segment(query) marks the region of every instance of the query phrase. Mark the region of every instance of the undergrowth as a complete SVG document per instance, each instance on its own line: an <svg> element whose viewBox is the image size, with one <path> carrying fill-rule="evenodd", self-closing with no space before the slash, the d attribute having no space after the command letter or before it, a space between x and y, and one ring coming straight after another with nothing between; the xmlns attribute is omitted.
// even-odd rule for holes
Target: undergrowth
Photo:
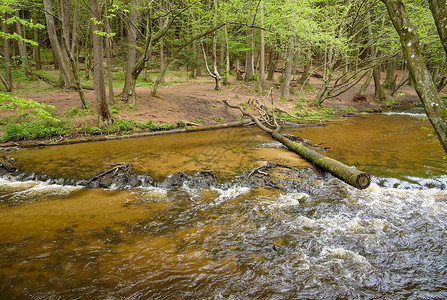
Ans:
<svg viewBox="0 0 447 300"><path fill-rule="evenodd" d="M89 134L96 135L105 134L124 133L133 131L138 129L143 130L147 129L155 131L162 130L166 130L174 128L174 125L167 123L155 123L151 120L145 123L130 120L116 119L114 123L102 128L97 126L90 126L85 124L80 127L74 129L75 132L79 134Z"/></svg>
<svg viewBox="0 0 447 300"><path fill-rule="evenodd" d="M42 120L27 122L15 122L13 118L4 118L0 123L3 134L0 139L2 142L28 140L43 138L50 138L54 136L65 136L71 134L87 134L92 135L113 134L117 134L129 132L136 130L150 130L154 131L171 129L175 127L173 124L167 123L155 123L151 120L145 123L128 120L117 119L114 123L102 128L98 126L93 126L84 124L79 127L74 127L68 122L49 120Z"/></svg>
<svg viewBox="0 0 447 300"><path fill-rule="evenodd" d="M16 141L28 139L34 139L51 137L57 135L64 135L69 133L71 128L70 126L63 123L63 122L51 120L38 120L40 121L28 122L23 122L15 124L13 123L6 125L3 136L1 138L2 142L12 141Z"/></svg>

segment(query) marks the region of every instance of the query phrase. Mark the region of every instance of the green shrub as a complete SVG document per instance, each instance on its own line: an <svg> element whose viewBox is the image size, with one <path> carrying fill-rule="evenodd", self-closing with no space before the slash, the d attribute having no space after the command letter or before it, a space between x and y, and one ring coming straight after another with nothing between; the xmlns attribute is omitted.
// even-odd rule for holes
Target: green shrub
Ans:
<svg viewBox="0 0 447 300"><path fill-rule="evenodd" d="M87 103L87 108L82 108L76 107L69 110L65 113L66 116L71 117L75 117L79 116L80 117L90 115L94 115L94 108L90 106L91 105Z"/></svg>
<svg viewBox="0 0 447 300"><path fill-rule="evenodd" d="M355 109L351 106L347 107L344 107L343 106L342 111L350 113L352 113L354 110Z"/></svg>
<svg viewBox="0 0 447 300"><path fill-rule="evenodd" d="M386 107L391 107L395 105L396 103L397 102L393 99L386 99L382 101Z"/></svg>
<svg viewBox="0 0 447 300"><path fill-rule="evenodd" d="M134 130L138 123L132 120L125 120L117 119L115 123L119 130L125 132L125 131L129 131Z"/></svg>
<svg viewBox="0 0 447 300"><path fill-rule="evenodd" d="M26 123L28 122L23 122L16 124L10 124L6 126L4 133L1 139L3 142L23 140L29 139L46 138L51 137L55 135L60 135L67 134L70 130L70 126L64 124L63 122L50 120L45 120Z"/></svg>
<svg viewBox="0 0 447 300"><path fill-rule="evenodd" d="M14 111L17 115L21 116L25 116L26 118L49 119L47 120L60 121L53 117L53 111L55 107L51 105L47 105L43 103L40 103L30 99L21 98L2 93L0 93L0 111L3 110Z"/></svg>
<svg viewBox="0 0 447 300"><path fill-rule="evenodd" d="M119 114L119 109L115 104L111 109L111 113L115 114Z"/></svg>
<svg viewBox="0 0 447 300"><path fill-rule="evenodd" d="M167 130L173 127L173 125L169 123L163 123L157 126L159 127L156 129L161 130Z"/></svg>

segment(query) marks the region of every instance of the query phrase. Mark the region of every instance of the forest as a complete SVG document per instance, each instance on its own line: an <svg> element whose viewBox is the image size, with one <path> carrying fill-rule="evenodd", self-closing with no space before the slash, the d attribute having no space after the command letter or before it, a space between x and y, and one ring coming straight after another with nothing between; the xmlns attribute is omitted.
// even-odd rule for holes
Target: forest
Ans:
<svg viewBox="0 0 447 300"><path fill-rule="evenodd" d="M257 0L155 1L131 0L127 1L73 0L18 1L6 0L0 5L2 46L1 55L1 109L8 117L2 121L3 141L33 138L27 131L42 120L46 120L41 137L70 132L70 124L52 111L54 105L47 105L46 100L33 101L19 96L41 88L44 83L47 90L75 91L79 107L71 107L71 115L96 114L96 123L83 131L89 133L102 133L104 129L122 131L136 122L112 117L124 104L131 109L137 109L145 99L139 97L138 87L144 85L152 97L159 97L159 87L167 85L165 75L181 70L188 81L199 77L212 82L216 93L222 93L222 87L240 82L261 99L275 95L276 100L304 102L307 109L318 115L331 99L341 99L350 91L355 93L356 100L363 101L368 98L388 106L393 106L403 87L410 87L416 91L420 100L416 105L423 106L441 144L447 151L447 109L441 92L447 84L446 58L447 44L447 7L441 0L394 1L355 0L351 1L319 0L293 1ZM297 105L281 113L289 119L302 115L302 106ZM146 120L148 129L172 127L170 123L155 124ZM88 101L85 93L94 90L94 101ZM367 87L374 86L374 93L367 94ZM178 121L192 123L199 118ZM345 106L344 111L352 110L352 106Z"/></svg>
<svg viewBox="0 0 447 300"><path fill-rule="evenodd" d="M0 299L447 299L447 0L0 0Z"/></svg>

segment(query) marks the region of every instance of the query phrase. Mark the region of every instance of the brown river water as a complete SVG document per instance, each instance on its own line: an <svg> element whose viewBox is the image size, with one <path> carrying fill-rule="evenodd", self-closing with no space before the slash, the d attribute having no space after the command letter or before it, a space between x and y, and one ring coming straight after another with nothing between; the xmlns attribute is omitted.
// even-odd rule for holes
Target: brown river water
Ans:
<svg viewBox="0 0 447 300"><path fill-rule="evenodd" d="M14 154L21 174L0 178L0 299L326 299L344 298L379 299L447 299L447 160L441 146L421 127L431 127L418 113L392 113L335 120L322 127L291 129L285 131L331 147L324 154L372 174L373 182L367 190L357 190L315 168L256 128L241 128L20 150ZM136 188L118 189L86 188L75 184L115 164L130 163L138 173L150 175L155 181ZM249 170L257 166L262 159L291 165L300 170L297 181L283 189L250 186L245 179ZM201 170L214 170L217 180L214 184L206 185L196 182L193 175ZM183 172L192 175L180 186L166 186L169 174Z"/></svg>

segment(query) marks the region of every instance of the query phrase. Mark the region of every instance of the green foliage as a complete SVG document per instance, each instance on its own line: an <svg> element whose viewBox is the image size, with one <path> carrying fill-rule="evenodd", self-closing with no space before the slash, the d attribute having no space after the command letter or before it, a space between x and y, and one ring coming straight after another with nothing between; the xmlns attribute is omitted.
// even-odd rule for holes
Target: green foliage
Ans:
<svg viewBox="0 0 447 300"><path fill-rule="evenodd" d="M301 115L303 118L310 119L323 119L330 118L334 117L335 113L335 112L334 108L318 107L316 108L308 107L301 110Z"/></svg>
<svg viewBox="0 0 447 300"><path fill-rule="evenodd" d="M275 112L275 116L278 118L280 118L286 120L295 121L299 120L299 118L290 116L291 115L286 114L282 112Z"/></svg>
<svg viewBox="0 0 447 300"><path fill-rule="evenodd" d="M170 129L174 127L173 125L169 123L165 123L157 124L155 123L151 120L150 120L146 123L139 123L137 126L142 129L146 129L145 128L153 130L166 130Z"/></svg>
<svg viewBox="0 0 447 300"><path fill-rule="evenodd" d="M343 106L342 111L350 113L352 113L354 110L355 109L351 106L347 107L344 107Z"/></svg>
<svg viewBox="0 0 447 300"><path fill-rule="evenodd" d="M201 62L197 59L197 54L196 56L195 51L189 48L183 48L179 53L176 58L175 62L173 63L173 67L177 69L182 66L192 67L196 67L200 66Z"/></svg>
<svg viewBox="0 0 447 300"><path fill-rule="evenodd" d="M226 120L222 117L215 117L214 120L218 122L223 122Z"/></svg>
<svg viewBox="0 0 447 300"><path fill-rule="evenodd" d="M387 107L391 107L395 105L396 103L397 102L393 99L386 99L381 102Z"/></svg>
<svg viewBox="0 0 447 300"><path fill-rule="evenodd" d="M119 109L115 104L111 109L111 113L115 114L119 114Z"/></svg>
<svg viewBox="0 0 447 300"><path fill-rule="evenodd" d="M16 141L29 139L46 138L56 135L61 135L69 133L71 127L66 125L62 122L51 120L40 120L42 121L28 122L23 122L16 124L11 124L7 125L1 138L3 142L12 141Z"/></svg>
<svg viewBox="0 0 447 300"><path fill-rule="evenodd" d="M312 93L316 91L315 87L311 84L309 83L307 83L301 86L301 87L304 92L312 92Z"/></svg>
<svg viewBox="0 0 447 300"><path fill-rule="evenodd" d="M18 116L29 118L46 119L56 121L60 121L52 116L52 111L55 107L51 105L47 105L43 103L40 103L30 99L21 98L13 96L8 95L0 92L0 110L14 111Z"/></svg>
<svg viewBox="0 0 447 300"><path fill-rule="evenodd" d="M89 115L94 115L94 108L89 105L89 103L87 103L87 108L80 108L76 107L71 109L64 114L68 117L81 117Z"/></svg>
<svg viewBox="0 0 447 300"><path fill-rule="evenodd" d="M21 24L22 26L30 28L44 29L46 27L43 25L38 23L34 24L32 21L17 17L13 15L16 10L15 6L15 2L8 0L3 0L0 6L0 23L4 23L8 25L13 24L17 22ZM16 32L12 33L6 33L0 30L0 39L4 40L5 39L10 39L20 41L32 45L38 45L38 43L32 40L27 39L17 34ZM9 14L8 18L3 17L5 14Z"/></svg>
<svg viewBox="0 0 447 300"><path fill-rule="evenodd" d="M278 80L281 85L284 84L284 79L285 81L284 77L284 76L285 75L281 74L278 79Z"/></svg>
<svg viewBox="0 0 447 300"><path fill-rule="evenodd" d="M134 130L137 126L137 122L132 120L126 120L118 119L112 124L108 126L116 126L120 129L119 130L123 132L128 131Z"/></svg>
<svg viewBox="0 0 447 300"><path fill-rule="evenodd" d="M159 125L158 126L157 130L167 130L172 128L173 126L172 124L168 123L163 123Z"/></svg>

